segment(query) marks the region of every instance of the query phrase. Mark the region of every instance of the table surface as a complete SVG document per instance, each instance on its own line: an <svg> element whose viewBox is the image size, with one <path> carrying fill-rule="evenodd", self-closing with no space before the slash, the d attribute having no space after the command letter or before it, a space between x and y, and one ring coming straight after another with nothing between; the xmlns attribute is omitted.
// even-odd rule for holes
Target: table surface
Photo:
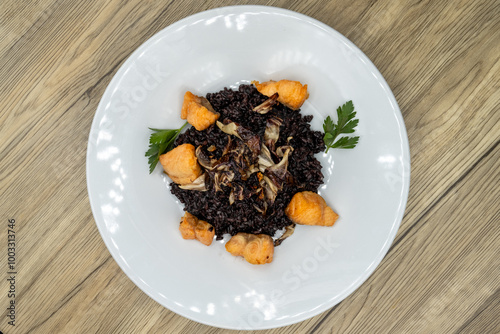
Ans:
<svg viewBox="0 0 500 334"><path fill-rule="evenodd" d="M287 8L310 16L331 26L355 43L377 66L392 89L403 113L410 142L412 167L411 186L405 215L395 240L387 255L371 277L356 291L335 307L308 320L287 327L264 331L275 333L500 333L500 117L500 3L496 1L311 1L270 1L250 3ZM155 302L134 285L114 261L101 238L90 209L85 177L86 147L90 126L102 94L119 67L136 48L161 29L186 16L215 7L236 4L236 1L107 1L43 0L26 3L15 0L3 0L0 5L0 184L2 225L0 232L0 277L8 277L8 219L15 219L16 247L15 289L16 321L14 327L7 323L10 283L4 278L0 284L0 332L10 333L225 333L230 331L199 324L177 315Z"/></svg>

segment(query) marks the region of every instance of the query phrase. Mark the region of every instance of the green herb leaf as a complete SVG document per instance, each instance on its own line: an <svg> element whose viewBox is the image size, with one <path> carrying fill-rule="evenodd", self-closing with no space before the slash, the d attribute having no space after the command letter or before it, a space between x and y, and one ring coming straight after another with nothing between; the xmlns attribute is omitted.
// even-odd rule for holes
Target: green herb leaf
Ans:
<svg viewBox="0 0 500 334"><path fill-rule="evenodd" d="M337 114L338 120L336 125L329 116L325 120L323 126L324 132L324 136L323 140L326 146L326 154L330 148L353 149L359 141L359 137L342 137L336 141L334 140L341 134L353 133L360 120L354 118L356 115L352 101L348 101L342 106L337 108Z"/></svg>
<svg viewBox="0 0 500 334"><path fill-rule="evenodd" d="M173 148L175 140L179 134L182 130L188 123L186 122L181 128L177 129L160 129L148 128L154 132L150 135L149 144L149 148L145 154L146 157L148 157L148 163L150 166L149 171L151 175L156 166L159 161L159 156L169 151Z"/></svg>
<svg viewBox="0 0 500 334"><path fill-rule="evenodd" d="M335 130L335 125L329 115L325 120L323 126L324 132L326 133L330 133Z"/></svg>
<svg viewBox="0 0 500 334"><path fill-rule="evenodd" d="M347 149L354 148L358 142L359 141L359 137L358 136L356 137L343 137L341 138L330 147L333 148L340 148Z"/></svg>

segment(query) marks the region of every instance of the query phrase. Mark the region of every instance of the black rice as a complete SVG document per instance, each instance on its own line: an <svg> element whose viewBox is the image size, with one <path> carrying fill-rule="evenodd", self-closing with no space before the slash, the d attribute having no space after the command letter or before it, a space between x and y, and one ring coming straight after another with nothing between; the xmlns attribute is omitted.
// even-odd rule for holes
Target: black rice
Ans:
<svg viewBox="0 0 500 334"><path fill-rule="evenodd" d="M295 111L288 108L281 104L276 104L270 112L264 115L251 111L254 107L265 101L267 97L259 93L253 85L241 85L237 91L226 88L216 93L209 93L206 97L216 111L220 113L219 122L227 119L240 124L262 138L264 134L267 119L276 115L284 121L280 128L280 135L275 147L287 145L287 138L292 137L289 143L294 149L289 158L288 171L292 175L293 184L285 183L282 190L278 194L274 202L267 210L265 215L261 214L254 208L255 198L251 197L243 200L236 200L233 204L229 203L230 188L222 185L222 191L215 191L214 187L210 185L208 191L184 190L179 188L175 183L171 182L171 191L185 206L185 210L201 219L206 221L214 226L217 239L221 239L223 235L227 233L234 235L239 232L258 234L262 233L273 236L277 230L284 228L292 223L284 212L286 207L295 193L302 191L310 191L317 192L318 188L323 182L323 175L321 171L321 165L314 155L325 149L321 132L311 130L309 123L314 116L302 116L299 110ZM197 131L193 126L179 136L174 146L189 143L196 147L200 145L207 147L211 145L215 146L214 156L220 157L224 148L228 142L228 135L224 133L215 124L203 131ZM246 182L239 179L233 181L249 189L259 182L254 174Z"/></svg>

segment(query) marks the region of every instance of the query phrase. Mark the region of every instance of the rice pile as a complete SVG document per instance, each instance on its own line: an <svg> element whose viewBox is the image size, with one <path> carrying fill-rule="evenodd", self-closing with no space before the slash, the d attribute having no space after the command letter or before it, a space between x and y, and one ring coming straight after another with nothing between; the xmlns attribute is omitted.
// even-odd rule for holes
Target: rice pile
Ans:
<svg viewBox="0 0 500 334"><path fill-rule="evenodd" d="M295 193L303 191L317 192L318 188L323 182L320 163L313 155L325 150L321 132L311 130L309 123L314 116L302 116L299 111L292 110L278 103L271 111L263 115L251 110L269 98L263 95L252 85L241 85L237 91L225 88L221 92L207 94L206 98L220 115L219 121L223 122L226 118L237 123L263 138L267 120L271 117L278 117L283 120L276 147L289 144L294 148L288 160L289 181L284 184L273 204L269 206L263 215L253 205L259 200L251 193L259 183L256 172L243 181L238 173L232 183L243 187L244 199L235 201L231 205L229 199L231 188L223 185L221 191L216 191L213 182L207 182L208 191L183 190L172 181L170 190L185 206L185 210L199 218L208 222L214 226L217 240L227 233L233 235L239 232L274 235L276 231L293 223L285 214L285 209ZM220 158L224 149L228 143L228 135L221 131L215 124L203 131L198 131L192 127L178 137L174 146L189 143L197 147L201 145L207 147L213 145L211 154L216 158ZM279 158L273 157L275 163L279 162Z"/></svg>

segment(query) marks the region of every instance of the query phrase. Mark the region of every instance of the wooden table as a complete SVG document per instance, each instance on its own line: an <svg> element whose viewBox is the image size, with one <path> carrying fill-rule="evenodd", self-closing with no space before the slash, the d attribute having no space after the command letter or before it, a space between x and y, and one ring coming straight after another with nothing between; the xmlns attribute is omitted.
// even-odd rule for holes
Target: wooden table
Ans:
<svg viewBox="0 0 500 334"><path fill-rule="evenodd" d="M335 307L306 321L288 327L265 331L272 333L500 333L500 117L500 2L491 0L471 1L329 1L309 0L292 2L272 0L251 3L282 7L306 14L331 26L359 46L380 70L392 89L403 113L411 147L412 170L410 194L405 216L395 240L387 255L375 272L359 289ZM0 230L0 309L0 332L10 333L225 333L230 331L202 325L177 315L155 302L134 285L113 260L99 234L90 209L85 178L86 145L91 122L104 90L119 67L136 48L161 29L186 16L214 7L237 4L233 1L118 1L39 0L27 3L15 0L3 0L0 5L0 183L2 226ZM16 323L14 327L8 324L9 291L7 242L9 219L15 219L16 247L15 290Z"/></svg>

